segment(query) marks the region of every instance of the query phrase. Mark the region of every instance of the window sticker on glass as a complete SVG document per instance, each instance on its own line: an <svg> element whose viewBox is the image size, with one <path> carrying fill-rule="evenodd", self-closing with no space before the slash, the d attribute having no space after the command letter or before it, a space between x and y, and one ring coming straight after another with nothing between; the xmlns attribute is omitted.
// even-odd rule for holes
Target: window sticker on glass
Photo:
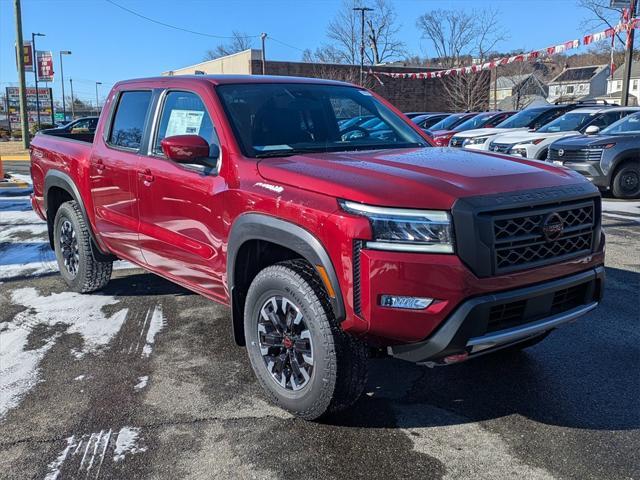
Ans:
<svg viewBox="0 0 640 480"><path fill-rule="evenodd" d="M204 111L184 110L173 109L171 112L166 131L165 136L166 137L177 135L198 135L200 131L201 126L204 115Z"/></svg>

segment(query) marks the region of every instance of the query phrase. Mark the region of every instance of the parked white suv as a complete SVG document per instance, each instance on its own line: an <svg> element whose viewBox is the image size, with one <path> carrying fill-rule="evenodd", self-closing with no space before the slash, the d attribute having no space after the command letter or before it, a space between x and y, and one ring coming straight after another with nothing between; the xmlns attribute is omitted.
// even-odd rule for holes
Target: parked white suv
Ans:
<svg viewBox="0 0 640 480"><path fill-rule="evenodd" d="M526 131L509 132L495 136L488 144L485 149L495 152L503 153L526 158L541 160L546 160L548 152L549 145L560 138L583 134L596 134L601 130L631 113L639 111L640 107L622 107L600 106L598 107L579 108L565 113L553 121L532 132Z"/></svg>
<svg viewBox="0 0 640 480"><path fill-rule="evenodd" d="M525 131L538 128L553 120L568 111L577 108L577 104L563 104L561 105L549 105L529 107L519 112L505 120L493 128L484 128L469 130L457 133L453 136L449 143L449 147L461 147L472 149L484 150L488 149L489 142L497 135L510 131Z"/></svg>

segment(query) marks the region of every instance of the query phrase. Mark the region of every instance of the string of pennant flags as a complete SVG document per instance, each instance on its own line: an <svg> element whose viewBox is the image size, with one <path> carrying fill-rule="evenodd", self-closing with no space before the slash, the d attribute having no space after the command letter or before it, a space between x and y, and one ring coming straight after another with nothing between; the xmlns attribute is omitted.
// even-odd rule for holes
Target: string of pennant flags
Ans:
<svg viewBox="0 0 640 480"><path fill-rule="evenodd" d="M589 45L612 37L617 33L631 30L632 29L640 29L640 18L633 18L626 22L622 22L616 26L596 33L586 35L581 39L572 40L540 50L535 50L527 53L517 54L512 56L493 59L483 63L469 66L459 67L427 72L373 72L371 69L368 73L373 76L382 84L377 75L381 75L393 78L410 79L427 79L464 74L474 73L494 69L499 66L506 65L516 62L532 61L545 56L550 56L562 53L566 51L580 47L582 45Z"/></svg>

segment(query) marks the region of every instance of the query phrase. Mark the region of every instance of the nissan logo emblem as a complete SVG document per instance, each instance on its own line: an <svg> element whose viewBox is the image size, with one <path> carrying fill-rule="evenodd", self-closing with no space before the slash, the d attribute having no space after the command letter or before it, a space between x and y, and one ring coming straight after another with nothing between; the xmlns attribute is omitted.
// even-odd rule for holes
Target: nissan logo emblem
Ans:
<svg viewBox="0 0 640 480"><path fill-rule="evenodd" d="M558 152L558 156L561 157L565 154L563 153L565 153L563 149L559 149Z"/></svg>
<svg viewBox="0 0 640 480"><path fill-rule="evenodd" d="M547 241L554 241L558 239L562 235L564 227L562 219L558 213L553 212L546 216L543 221L541 226L544 237Z"/></svg>

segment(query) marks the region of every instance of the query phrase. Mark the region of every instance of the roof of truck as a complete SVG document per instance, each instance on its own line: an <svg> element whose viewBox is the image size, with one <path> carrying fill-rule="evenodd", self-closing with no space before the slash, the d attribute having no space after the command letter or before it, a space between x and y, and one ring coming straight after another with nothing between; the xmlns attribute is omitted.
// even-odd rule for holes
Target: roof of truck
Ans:
<svg viewBox="0 0 640 480"><path fill-rule="evenodd" d="M178 81L195 81L217 85L232 84L263 83L308 83L332 85L355 86L345 82L317 78L286 76L262 75L227 75L221 74L219 75L173 75L154 77L130 79L117 82L117 85L146 82L159 84Z"/></svg>

